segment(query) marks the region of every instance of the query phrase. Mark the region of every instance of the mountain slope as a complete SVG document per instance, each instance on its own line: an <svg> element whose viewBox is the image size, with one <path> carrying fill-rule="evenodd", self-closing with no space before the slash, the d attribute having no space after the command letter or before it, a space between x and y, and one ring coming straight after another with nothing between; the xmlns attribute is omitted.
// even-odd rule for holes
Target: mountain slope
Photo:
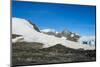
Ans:
<svg viewBox="0 0 100 67"><path fill-rule="evenodd" d="M37 31L34 27L34 25L30 24L30 22L24 19L18 18L14 18L16 17L12 18L12 34L22 35L24 38L24 40L22 41L29 42L34 42L43 43L43 45L44 43L43 48L47 48L53 46L57 44L60 44L66 47L72 48L75 49L80 49L81 48L85 50L94 50L95 48L95 46L91 46L91 47L87 45L80 44L76 42L74 42L61 38L60 38L53 36L47 35L43 33Z"/></svg>

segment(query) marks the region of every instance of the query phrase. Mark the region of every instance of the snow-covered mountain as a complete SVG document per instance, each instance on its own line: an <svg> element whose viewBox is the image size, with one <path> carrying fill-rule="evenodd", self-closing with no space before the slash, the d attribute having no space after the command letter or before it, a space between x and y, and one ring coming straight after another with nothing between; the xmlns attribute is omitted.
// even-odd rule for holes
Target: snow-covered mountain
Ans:
<svg viewBox="0 0 100 67"><path fill-rule="evenodd" d="M12 18L12 34L21 35L23 35L21 37L23 37L23 41L22 38L21 39L21 43L22 41L28 42L32 42L43 43L43 45L44 43L43 48L47 48L53 46L57 44L60 44L66 47L72 48L75 49L79 49L90 50L94 50L95 48L95 46L84 45L77 42L72 42L74 41L67 40L64 38L60 38L55 36L49 35L39 32L39 28L37 32L37 28L34 27L34 24L32 24L28 21L24 19L18 18L14 18L16 17ZM20 42L19 40L18 42ZM17 43L17 40L16 41Z"/></svg>
<svg viewBox="0 0 100 67"><path fill-rule="evenodd" d="M80 35L72 32L67 29L65 29L61 32L59 32L53 29L44 29L40 31L42 32L42 33L55 36L56 37L62 38L76 42L80 37Z"/></svg>

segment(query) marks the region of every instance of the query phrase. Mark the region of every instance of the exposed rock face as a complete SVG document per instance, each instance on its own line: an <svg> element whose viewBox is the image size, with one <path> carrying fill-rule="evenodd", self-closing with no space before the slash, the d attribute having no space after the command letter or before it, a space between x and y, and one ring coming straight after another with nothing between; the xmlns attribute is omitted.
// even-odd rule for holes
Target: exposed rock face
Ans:
<svg viewBox="0 0 100 67"><path fill-rule="evenodd" d="M12 39L18 37L22 36L23 35L13 34L12 35Z"/></svg>
<svg viewBox="0 0 100 67"><path fill-rule="evenodd" d="M80 36L81 35L74 34L76 33L70 32L70 31L65 29L64 32L63 30L61 34L63 34L61 35L67 38L67 40L70 40L76 42L79 40Z"/></svg>
<svg viewBox="0 0 100 67"><path fill-rule="evenodd" d="M32 26L33 24L33 28L38 32L40 32L40 31L36 24L32 23L30 20L29 22Z"/></svg>

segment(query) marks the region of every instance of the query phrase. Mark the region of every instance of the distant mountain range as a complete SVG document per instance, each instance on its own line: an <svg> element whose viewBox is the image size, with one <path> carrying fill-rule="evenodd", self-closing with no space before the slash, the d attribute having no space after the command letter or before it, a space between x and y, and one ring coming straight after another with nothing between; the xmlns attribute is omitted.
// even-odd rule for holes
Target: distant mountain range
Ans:
<svg viewBox="0 0 100 67"><path fill-rule="evenodd" d="M12 42L14 43L23 42L27 42L29 43L33 42L38 43L42 43L43 45L44 46L40 48L46 48L54 46L58 44L60 44L64 46L64 47L68 47L74 49L78 49L91 50L95 50L95 45L92 46L88 45L84 45L78 42L78 41L81 37L81 36L68 30L65 30L61 32L58 32L52 29L47 29L41 30L34 24L27 20L19 18L13 17L12 20Z"/></svg>
<svg viewBox="0 0 100 67"><path fill-rule="evenodd" d="M54 35L55 37L64 38L68 40L72 40L71 41L77 42L80 37L81 36L77 34L70 31L66 29L61 32L57 32L56 30L52 29L43 29L45 30L41 30L41 32L45 33L43 34Z"/></svg>

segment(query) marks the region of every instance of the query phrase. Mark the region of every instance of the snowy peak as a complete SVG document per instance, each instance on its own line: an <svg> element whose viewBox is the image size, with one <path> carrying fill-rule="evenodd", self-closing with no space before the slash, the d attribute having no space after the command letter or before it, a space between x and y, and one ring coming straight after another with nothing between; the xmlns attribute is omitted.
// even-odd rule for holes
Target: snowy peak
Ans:
<svg viewBox="0 0 100 67"><path fill-rule="evenodd" d="M23 34L21 35L26 34L27 34L33 30L38 31L39 33L39 28L34 24L29 21L25 20L26 19L18 18L14 17L12 20L13 24L12 22L12 33L15 34L13 33L18 34Z"/></svg>
<svg viewBox="0 0 100 67"><path fill-rule="evenodd" d="M65 29L61 32L63 33L67 33L65 34L71 33L68 29Z"/></svg>

